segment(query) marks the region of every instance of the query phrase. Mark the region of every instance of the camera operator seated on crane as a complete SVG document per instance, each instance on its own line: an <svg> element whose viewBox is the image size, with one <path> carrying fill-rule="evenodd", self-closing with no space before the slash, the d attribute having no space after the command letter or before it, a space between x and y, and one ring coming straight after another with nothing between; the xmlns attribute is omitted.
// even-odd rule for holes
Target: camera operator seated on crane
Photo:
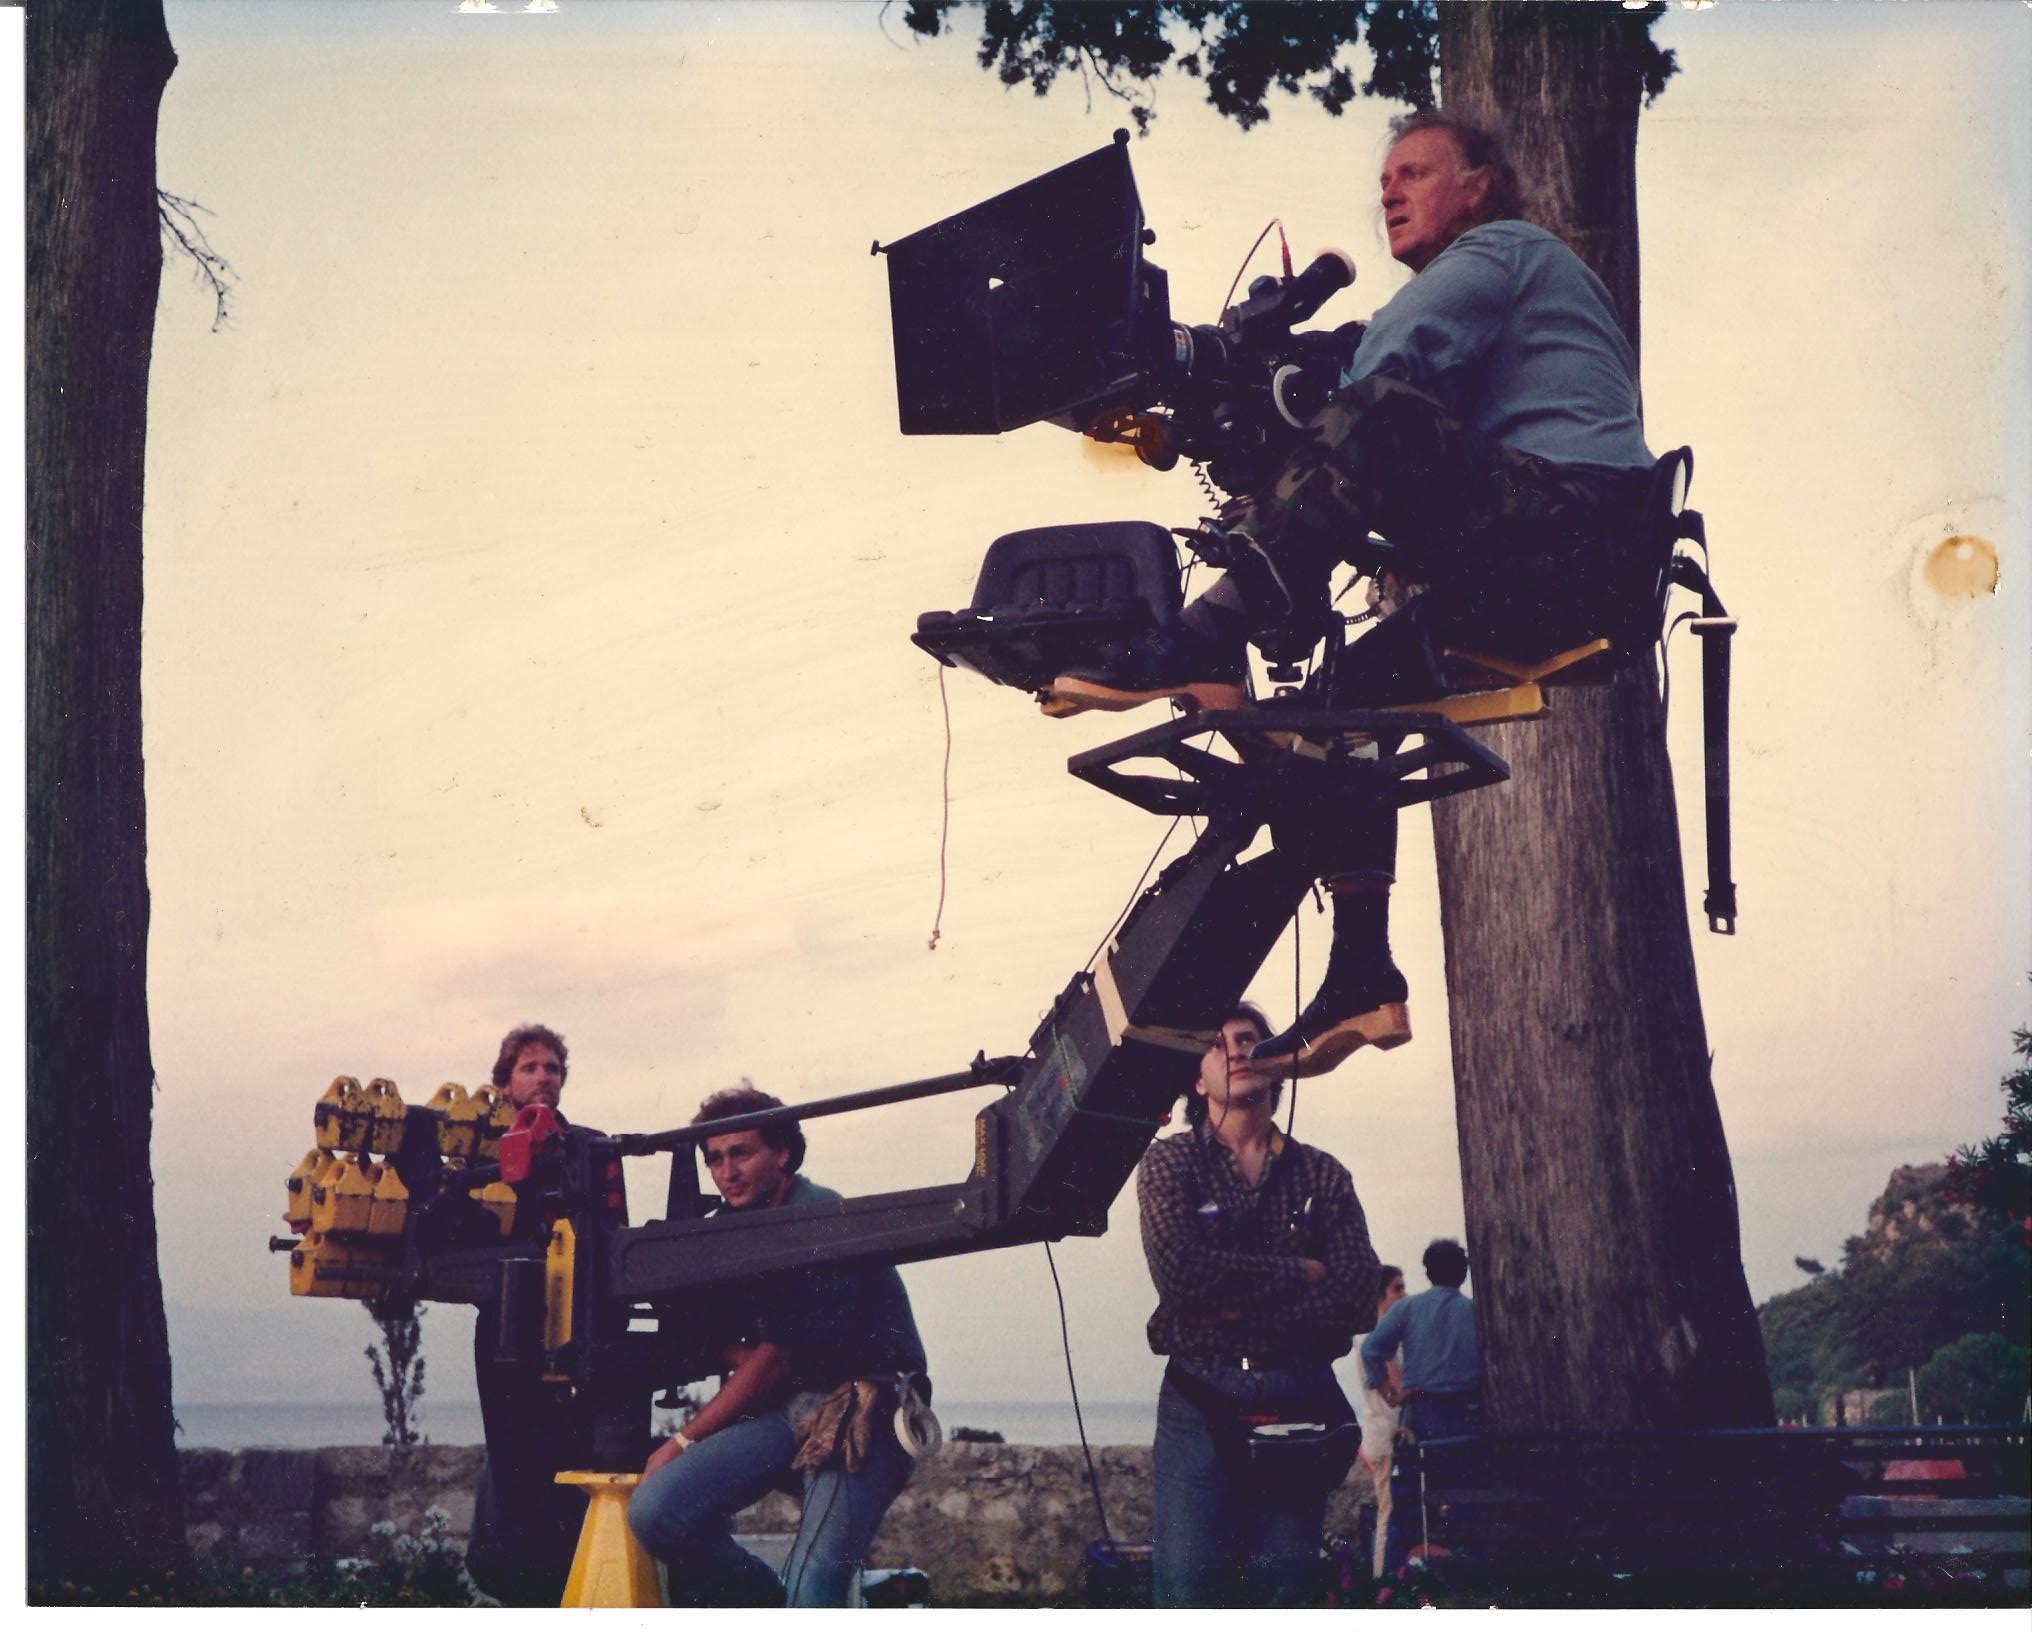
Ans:
<svg viewBox="0 0 2032 1632"><path fill-rule="evenodd" d="M1231 568L1168 627L1053 682L1054 711L1125 708L1166 696L1241 707L1248 638L1263 640L1272 657L1306 651L1332 625L1327 580L1341 559L1375 572L1374 530L1399 547L1381 578L1384 619L1337 660L1333 706L1378 707L1433 699L1450 689L1441 654L1450 647L1542 659L1596 637L1636 587L1635 530L1653 461L1643 439L1635 359L1606 287L1555 235L1524 220L1516 171L1489 133L1439 113L1417 112L1398 120L1381 176L1381 206L1391 254L1416 274L1373 318L1330 400L1267 491L1232 502L1218 520ZM1333 946L1321 989L1290 1030L1264 1042L1260 1056L1293 1076L1327 1072L1364 1044L1390 1046L1408 1040L1407 989L1387 946L1387 891L1394 879L1395 812L1350 832L1320 868L1334 900Z"/></svg>
<svg viewBox="0 0 2032 1632"><path fill-rule="evenodd" d="M502 1362L496 1355L500 1326L498 1305L481 1304L475 1327L475 1368L487 1450L467 1552L467 1570L479 1587L508 1607L556 1607L564 1590L585 1516L585 1496L554 1481L557 1472L590 1465L590 1426L572 1390L544 1383L540 1367ZM565 1039L545 1025L529 1024L512 1029L501 1042L489 1079L518 1113L533 1105L557 1112L569 1065ZM535 1208L518 1210L515 1238L539 1246L549 1237L550 1222Z"/></svg>
<svg viewBox="0 0 2032 1632"><path fill-rule="evenodd" d="M1153 1564L1155 1607L1304 1607L1316 1601L1320 1542L1327 1500L1351 1466L1360 1434L1331 1368L1370 1318L1377 1260L1349 1173L1333 1156L1281 1134L1273 1120L1282 1084L1250 1059L1250 1050L1271 1031L1260 1010L1240 1003L1223 1023L1186 1098L1188 1130L1152 1144L1139 1167L1137 1189L1143 1246L1159 1302L1147 1325L1151 1351L1170 1356L1160 1394L1153 1454Z"/></svg>
<svg viewBox="0 0 2032 1632"><path fill-rule="evenodd" d="M709 1314L724 1323L722 1354L730 1368L714 1397L650 1456L628 1509L628 1523L641 1544L667 1565L672 1605L746 1607L841 1607L882 1518L915 1469L913 1455L898 1439L899 1394L907 1388L928 1399L925 1359L906 1290L893 1264L861 1264L762 1275L715 1294ZM705 1163L727 1210L742 1211L840 1200L800 1172L807 1144L797 1121L781 1121L704 1140ZM732 1539L729 1520L794 1474L802 1474L802 1518L781 1577ZM745 1084L715 1093L701 1104L695 1124L781 1107L782 1101Z"/></svg>

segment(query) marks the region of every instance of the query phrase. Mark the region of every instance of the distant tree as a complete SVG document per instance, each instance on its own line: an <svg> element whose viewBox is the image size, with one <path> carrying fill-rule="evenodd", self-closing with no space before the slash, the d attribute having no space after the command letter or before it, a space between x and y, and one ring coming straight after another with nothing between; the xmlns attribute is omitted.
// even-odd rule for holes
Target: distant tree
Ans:
<svg viewBox="0 0 2032 1632"><path fill-rule="evenodd" d="M149 911L141 713L143 488L149 369L163 257L155 154L158 105L175 63L160 0L53 0L26 8L25 228L26 1008L26 1515L30 1590L151 1576L182 1557L184 1540L150 1162L154 1078L146 998Z"/></svg>
<svg viewBox="0 0 2032 1632"><path fill-rule="evenodd" d="M1948 1422L2006 1422L2022 1420L2032 1388L2032 1350L1997 1333L1968 1334L1938 1351L1918 1370L1916 1382L1923 1420L1938 1415Z"/></svg>
<svg viewBox="0 0 2032 1632"><path fill-rule="evenodd" d="M947 1437L954 1443L997 1444L1005 1443L1005 1436L999 1431L962 1425L953 1429Z"/></svg>
<svg viewBox="0 0 2032 1632"><path fill-rule="evenodd" d="M2022 1064L2000 1080L2006 1099L2002 1132L1973 1147L1961 1146L1950 1160L1949 1193L1970 1205L1992 1221L2032 1238L2032 1030L2016 1029L2012 1045Z"/></svg>
<svg viewBox="0 0 2032 1632"><path fill-rule="evenodd" d="M1869 1401L1867 1413L1868 1425L1879 1427L1917 1426L1917 1420L1913 1414L1912 1397L1908 1389L1902 1386L1888 1389Z"/></svg>
<svg viewBox="0 0 2032 1632"><path fill-rule="evenodd" d="M366 1308L381 1333L386 1349L386 1363L380 1346L370 1344L364 1351L382 1400L386 1427L382 1443L395 1447L408 1447L426 1440L416 1426L417 1406L424 1392L425 1361L421 1353L421 1323L424 1312L408 1299L390 1297L368 1301Z"/></svg>

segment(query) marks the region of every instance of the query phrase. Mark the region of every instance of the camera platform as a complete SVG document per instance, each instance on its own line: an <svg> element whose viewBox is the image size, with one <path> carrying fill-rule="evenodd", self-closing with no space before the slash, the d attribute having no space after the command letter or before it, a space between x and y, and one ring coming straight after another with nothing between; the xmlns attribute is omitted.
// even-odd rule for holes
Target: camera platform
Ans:
<svg viewBox="0 0 2032 1632"><path fill-rule="evenodd" d="M1200 711L1076 755L1067 762L1071 774L1154 814L1275 823L1295 808L1317 809L1326 798L1404 808L1508 780L1507 762L1441 713L1400 710L1319 710L1266 706L1252 709ZM1229 760L1187 740L1216 731L1233 745L1242 758ZM1160 760L1173 768L1170 776L1127 771L1121 767L1139 760Z"/></svg>

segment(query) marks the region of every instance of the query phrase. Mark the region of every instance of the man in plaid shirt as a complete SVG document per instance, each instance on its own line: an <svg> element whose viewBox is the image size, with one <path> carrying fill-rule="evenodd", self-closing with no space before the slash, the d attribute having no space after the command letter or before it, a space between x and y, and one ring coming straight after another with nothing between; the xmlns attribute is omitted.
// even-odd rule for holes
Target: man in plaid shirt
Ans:
<svg viewBox="0 0 2032 1632"><path fill-rule="evenodd" d="M1223 1024L1187 1100L1188 1131L1152 1145L1139 1168L1138 1195L1143 1244L1160 1302L1147 1327L1152 1351L1169 1356L1153 1449L1154 1586L1156 1607L1301 1606L1312 1603L1326 1500L1353 1454L1332 1468L1273 1469L1249 1460L1247 1417L1350 1424L1354 1415L1333 1377L1332 1364L1373 1319L1376 1255L1348 1171L1327 1153L1284 1136L1273 1123L1282 1084L1249 1061L1250 1050L1272 1030L1260 1011L1243 1004Z"/></svg>

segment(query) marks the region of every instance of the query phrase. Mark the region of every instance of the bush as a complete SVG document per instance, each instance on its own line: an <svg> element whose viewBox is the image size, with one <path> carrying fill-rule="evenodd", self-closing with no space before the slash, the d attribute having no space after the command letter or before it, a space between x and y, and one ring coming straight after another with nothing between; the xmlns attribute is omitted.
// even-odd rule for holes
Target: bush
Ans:
<svg viewBox="0 0 2032 1632"><path fill-rule="evenodd" d="M1005 1436L998 1431L967 1426L960 1426L953 1429L947 1437L952 1443L997 1444L1005 1443Z"/></svg>
<svg viewBox="0 0 2032 1632"><path fill-rule="evenodd" d="M2020 1420L2032 1385L2032 1352L1997 1333L1965 1336L1937 1351L1916 1374L1922 1416L1957 1423L2012 1422Z"/></svg>
<svg viewBox="0 0 2032 1632"><path fill-rule="evenodd" d="M168 1572L133 1586L67 1582L30 1586L29 1601L35 1604L125 1606L288 1607L465 1607L486 1602L465 1573L462 1548L449 1537L449 1515L435 1506L426 1512L420 1531L402 1535L387 1521L373 1527L378 1559L315 1560L301 1570L197 1566Z"/></svg>

